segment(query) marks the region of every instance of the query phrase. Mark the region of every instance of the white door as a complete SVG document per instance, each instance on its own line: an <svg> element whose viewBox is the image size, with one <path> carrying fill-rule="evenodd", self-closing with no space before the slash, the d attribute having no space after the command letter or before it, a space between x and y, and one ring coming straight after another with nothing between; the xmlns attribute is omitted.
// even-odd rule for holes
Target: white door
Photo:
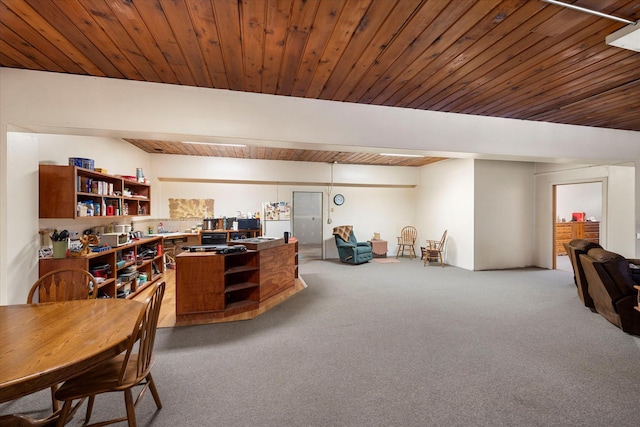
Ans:
<svg viewBox="0 0 640 427"><path fill-rule="evenodd" d="M294 191L293 196L292 219L292 233L298 240L298 248L299 258L306 259L315 258L322 259L322 214L323 192L304 192Z"/></svg>

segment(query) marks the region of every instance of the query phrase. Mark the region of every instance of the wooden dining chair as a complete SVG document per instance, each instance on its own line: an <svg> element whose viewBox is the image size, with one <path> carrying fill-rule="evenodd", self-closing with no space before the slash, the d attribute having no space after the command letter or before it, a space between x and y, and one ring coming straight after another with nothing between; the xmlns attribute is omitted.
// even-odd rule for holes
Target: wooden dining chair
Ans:
<svg viewBox="0 0 640 427"><path fill-rule="evenodd" d="M130 427L136 426L135 408L146 390L150 390L158 409L163 408L151 373L151 369L154 363L153 351L160 309L165 289L165 282L156 283L145 302L146 306L141 312L135 325L132 334L125 352L101 364L87 372L64 382L55 395L56 399L65 402L62 409L58 425L64 426L72 409L73 400L89 397L86 416L85 425L89 422L96 395L103 393L123 391L127 416L116 419L95 423L90 426L106 425L127 420ZM134 402L132 393L132 389L137 386L143 386Z"/></svg>
<svg viewBox="0 0 640 427"><path fill-rule="evenodd" d="M435 261L439 261L442 267L444 267L443 256L445 242L447 234L447 230L445 230L440 241L434 240L427 240L427 244L425 248L424 265L426 266L428 262Z"/></svg>
<svg viewBox="0 0 640 427"><path fill-rule="evenodd" d="M28 295L27 300L27 304L47 302L57 302L97 298L98 284L94 276L86 270L78 269L58 269L45 274L34 283Z"/></svg>
<svg viewBox="0 0 640 427"><path fill-rule="evenodd" d="M401 231L401 235L397 237L398 243L398 248L396 254L396 259L399 256L404 256L404 250L407 249L410 259L416 256L414 247L417 236L417 231L415 227L411 226L405 226Z"/></svg>
<svg viewBox="0 0 640 427"><path fill-rule="evenodd" d="M98 288L97 282L94 276L86 270L78 269L58 269L45 274L36 281L32 286L28 295L27 300L28 304L38 303L68 301L74 300L91 299L96 297ZM54 396L58 386L51 386L52 408L54 412L58 411L59 405Z"/></svg>

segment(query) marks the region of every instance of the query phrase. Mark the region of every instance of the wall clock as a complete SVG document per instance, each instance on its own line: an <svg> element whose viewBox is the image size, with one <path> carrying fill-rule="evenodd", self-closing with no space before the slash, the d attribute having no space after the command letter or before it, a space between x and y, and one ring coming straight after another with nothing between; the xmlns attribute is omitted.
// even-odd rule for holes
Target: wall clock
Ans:
<svg viewBox="0 0 640 427"><path fill-rule="evenodd" d="M341 194L336 194L333 199L334 203L339 206L343 204L345 200L344 196Z"/></svg>

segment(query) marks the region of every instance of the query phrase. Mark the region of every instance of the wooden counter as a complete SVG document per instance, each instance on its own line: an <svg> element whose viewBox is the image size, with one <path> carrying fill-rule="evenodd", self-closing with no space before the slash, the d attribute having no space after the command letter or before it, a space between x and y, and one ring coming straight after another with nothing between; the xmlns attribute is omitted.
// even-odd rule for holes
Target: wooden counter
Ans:
<svg viewBox="0 0 640 427"><path fill-rule="evenodd" d="M176 256L177 267L176 272L176 322L230 318L243 313L259 310L269 304L272 299L293 288L296 282L297 268L297 242L291 242L270 248L223 255L210 252L183 252Z"/></svg>

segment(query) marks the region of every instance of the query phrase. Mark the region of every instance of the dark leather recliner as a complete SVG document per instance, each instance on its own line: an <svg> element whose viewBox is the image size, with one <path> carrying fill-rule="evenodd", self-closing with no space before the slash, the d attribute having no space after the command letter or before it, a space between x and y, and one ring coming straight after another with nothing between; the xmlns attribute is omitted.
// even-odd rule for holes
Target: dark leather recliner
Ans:
<svg viewBox="0 0 640 427"><path fill-rule="evenodd" d="M634 308L638 305L638 292L634 287L634 283L629 262L636 264L638 260L629 260L618 254L599 248L592 248L585 254L579 255L588 285L588 292L594 303L596 311L612 323L628 333L635 335L640 335L640 312Z"/></svg>
<svg viewBox="0 0 640 427"><path fill-rule="evenodd" d="M574 273L574 282L577 287L578 296L586 307L591 308L595 308L594 302L588 292L588 284L584 274L582 263L579 257L580 254L586 254L590 249L602 247L598 244L584 239L574 239L567 243L563 243L572 266Z"/></svg>

